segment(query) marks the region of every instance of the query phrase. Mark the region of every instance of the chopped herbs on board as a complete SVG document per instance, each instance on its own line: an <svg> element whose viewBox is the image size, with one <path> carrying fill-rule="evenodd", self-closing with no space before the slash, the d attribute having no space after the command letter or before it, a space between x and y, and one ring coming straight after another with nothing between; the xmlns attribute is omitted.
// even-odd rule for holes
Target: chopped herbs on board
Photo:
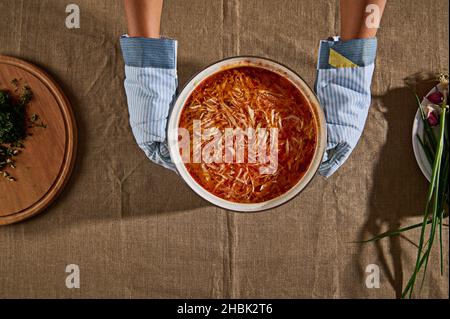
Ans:
<svg viewBox="0 0 450 319"><path fill-rule="evenodd" d="M10 83L15 87L14 94L10 94L8 91L0 90L0 176L11 182L17 180L7 170L16 168L16 156L20 154L21 149L25 148L24 143L27 137L32 135L29 129L35 127L39 127L46 128L46 126L40 119L39 114L33 114L27 118L27 107L33 98L33 93L30 87L26 85L20 88L20 81L14 78Z"/></svg>

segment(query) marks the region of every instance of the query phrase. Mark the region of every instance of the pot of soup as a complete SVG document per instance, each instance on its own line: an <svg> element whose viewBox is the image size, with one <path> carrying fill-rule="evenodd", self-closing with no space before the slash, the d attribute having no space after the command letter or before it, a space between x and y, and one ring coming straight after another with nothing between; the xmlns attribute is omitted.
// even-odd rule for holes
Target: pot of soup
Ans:
<svg viewBox="0 0 450 319"><path fill-rule="evenodd" d="M240 56L219 61L199 72L185 86L175 101L168 124L168 143L171 156L180 175L193 191L211 203L228 210L247 212L266 210L284 204L302 191L315 175L324 155L327 140L325 118L317 98L313 91L298 74L280 63L260 57Z"/></svg>

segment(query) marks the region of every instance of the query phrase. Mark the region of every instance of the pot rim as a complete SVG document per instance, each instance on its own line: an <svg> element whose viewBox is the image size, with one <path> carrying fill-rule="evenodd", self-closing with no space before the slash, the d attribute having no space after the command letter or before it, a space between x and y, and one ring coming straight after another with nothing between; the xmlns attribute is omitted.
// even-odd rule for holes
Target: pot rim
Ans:
<svg viewBox="0 0 450 319"><path fill-rule="evenodd" d="M325 152L327 139L326 123L324 114L318 98L314 91L299 74L290 68L283 64L271 59L258 56L246 55L239 55L225 58L210 64L194 74L186 83L176 98L171 111L167 128L168 143L170 155L179 174L187 185L198 195L210 203L218 207L229 211L242 212L257 212L275 208L288 202L300 194L314 178L318 170ZM264 202L254 203L241 203L229 201L219 197L209 192L205 189L190 175L181 159L178 142L178 127L180 116L186 101L195 89L205 80L214 74L224 70L244 66L250 66L263 68L276 73L285 78L298 88L306 98L312 110L316 121L317 133L317 144L313 158L306 172L299 181L286 192L277 197Z"/></svg>

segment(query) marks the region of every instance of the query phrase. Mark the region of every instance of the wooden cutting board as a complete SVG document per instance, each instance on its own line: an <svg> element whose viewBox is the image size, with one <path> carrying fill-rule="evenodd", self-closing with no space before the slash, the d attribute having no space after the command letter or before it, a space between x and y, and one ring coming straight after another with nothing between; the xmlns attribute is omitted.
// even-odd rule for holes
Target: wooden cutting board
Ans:
<svg viewBox="0 0 450 319"><path fill-rule="evenodd" d="M28 130L33 134L27 137L24 143L25 147L15 159L16 163L16 169L8 168L7 172L17 180L13 183L0 176L0 225L4 225L18 222L42 212L59 194L68 180L74 164L76 151L77 139L76 125L69 101L55 81L43 71L30 63L14 58L0 55L0 90L6 90L14 94L15 86L10 82L14 79L19 80L20 86L28 85L34 93L33 98L28 106L27 117L37 113L47 128L35 127Z"/></svg>

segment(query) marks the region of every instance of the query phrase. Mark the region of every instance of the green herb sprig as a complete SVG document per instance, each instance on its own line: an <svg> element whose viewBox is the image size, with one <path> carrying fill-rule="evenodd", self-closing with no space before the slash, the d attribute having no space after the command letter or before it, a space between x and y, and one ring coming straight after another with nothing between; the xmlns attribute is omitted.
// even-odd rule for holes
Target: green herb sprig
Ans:
<svg viewBox="0 0 450 319"><path fill-rule="evenodd" d="M6 169L10 168L14 169L16 165L15 157L20 153L20 149L24 147L24 142L27 136L31 135L27 128L37 127L41 127L45 128L46 126L39 118L38 114L34 114L29 118L27 118L27 107L33 98L33 93L30 87L26 85L23 86L21 94L16 98L12 97L8 92L0 90L0 177L3 177L9 181L15 181L15 179ZM14 79L10 82L15 88L16 93L19 89L20 80Z"/></svg>

